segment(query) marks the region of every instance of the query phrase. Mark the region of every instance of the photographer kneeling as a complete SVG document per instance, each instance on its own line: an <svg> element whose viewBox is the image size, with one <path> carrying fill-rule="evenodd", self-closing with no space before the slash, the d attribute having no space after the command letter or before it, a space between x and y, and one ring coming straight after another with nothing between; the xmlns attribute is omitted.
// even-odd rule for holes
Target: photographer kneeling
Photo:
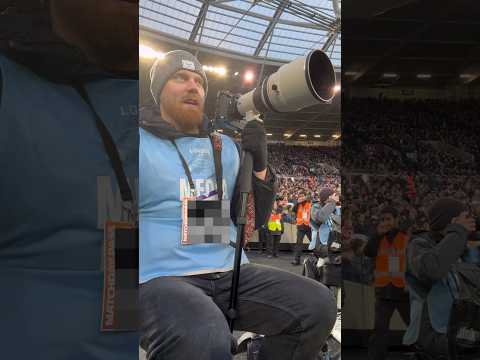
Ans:
<svg viewBox="0 0 480 360"><path fill-rule="evenodd" d="M479 269L478 273L480 276L480 269L479 265L468 264L470 252L467 246L467 242L470 234L475 231L475 220L471 217L462 203L453 199L444 198L435 202L429 211L430 231L417 234L413 236L407 249L407 263L406 280L410 296L411 315L410 324L404 336L404 343L408 345L415 345L423 352L436 358L446 358L449 351L447 331L451 325L451 313L457 300L463 297L462 291L465 287L461 280L464 264L471 265L469 272Z"/></svg>

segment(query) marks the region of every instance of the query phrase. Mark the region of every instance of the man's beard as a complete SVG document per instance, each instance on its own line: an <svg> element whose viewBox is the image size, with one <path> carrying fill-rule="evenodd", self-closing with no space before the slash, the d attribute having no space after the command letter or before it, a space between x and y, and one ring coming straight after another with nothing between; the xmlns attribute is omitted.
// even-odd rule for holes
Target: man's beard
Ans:
<svg viewBox="0 0 480 360"><path fill-rule="evenodd" d="M193 107L186 106L181 100L177 101L176 99L169 99L162 103L165 112L171 115L175 122L175 126L180 130L187 133L197 133L201 128L203 121L203 111L204 107L202 103L197 106Z"/></svg>

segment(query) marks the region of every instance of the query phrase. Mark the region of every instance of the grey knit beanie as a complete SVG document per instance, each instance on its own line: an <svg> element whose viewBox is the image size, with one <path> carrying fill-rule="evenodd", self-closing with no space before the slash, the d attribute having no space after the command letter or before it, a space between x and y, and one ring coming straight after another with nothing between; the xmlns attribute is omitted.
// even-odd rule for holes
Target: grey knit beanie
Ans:
<svg viewBox="0 0 480 360"><path fill-rule="evenodd" d="M171 76L180 70L188 70L197 73L202 76L204 82L205 96L207 95L208 87L207 78L202 66L195 56L184 50L175 50L167 53L163 57L156 60L150 70L150 91L156 103L159 104L161 91L162 91L164 86Z"/></svg>
<svg viewBox="0 0 480 360"><path fill-rule="evenodd" d="M443 230L446 226L450 224L453 218L459 216L462 212L466 210L465 205L461 202L457 200L450 198L441 198L434 203L429 210L428 213L430 228L433 231L439 231Z"/></svg>

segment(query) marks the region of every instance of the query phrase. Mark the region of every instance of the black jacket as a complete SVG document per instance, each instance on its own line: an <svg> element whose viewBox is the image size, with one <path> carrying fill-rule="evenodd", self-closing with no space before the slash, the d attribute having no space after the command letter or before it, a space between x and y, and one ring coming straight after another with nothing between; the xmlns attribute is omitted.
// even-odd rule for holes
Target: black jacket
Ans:
<svg viewBox="0 0 480 360"><path fill-rule="evenodd" d="M446 339L438 326L447 326L449 314L447 313L449 297L443 294L452 291L445 288L439 293L439 289L434 297L428 296L433 286L445 280L450 272L457 266L466 249L468 233L463 226L456 224L451 224L447 226L445 235L435 232L420 232L413 235L407 248L407 267L405 277L410 293L411 315L411 322L404 338L405 344L412 344L417 342L422 346L430 347L429 351L441 351L436 346L441 346ZM435 328L433 321L437 324Z"/></svg>
<svg viewBox="0 0 480 360"><path fill-rule="evenodd" d="M453 264L457 262L465 251L467 242L468 234L466 230L463 226L456 224L449 224L446 229L446 233L443 237L440 233L420 233L415 235L410 242L407 251L407 273L416 279L428 289L436 282L446 277Z"/></svg>

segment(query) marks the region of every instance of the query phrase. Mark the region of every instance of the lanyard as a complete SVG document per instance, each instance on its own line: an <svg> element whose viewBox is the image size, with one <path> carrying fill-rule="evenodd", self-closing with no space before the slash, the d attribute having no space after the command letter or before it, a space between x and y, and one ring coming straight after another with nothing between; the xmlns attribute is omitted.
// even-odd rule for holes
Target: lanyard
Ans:
<svg viewBox="0 0 480 360"><path fill-rule="evenodd" d="M94 116L97 129L101 137L104 148L109 158L117 180L124 208L128 213L129 220L135 222L137 221L136 214L137 212L133 202L134 200L131 188L127 180L118 150L112 137L106 126L97 112L90 99L90 98L83 85L74 86L91 110Z"/></svg>
<svg viewBox="0 0 480 360"><path fill-rule="evenodd" d="M221 146L218 147L214 145L215 139L213 137L217 135L211 135L209 136L212 146L214 159L218 198L221 201L223 198L223 173L221 159ZM185 159L181 153L176 143L173 139L170 139L176 150L179 156L190 186L190 196L195 197L197 196L194 182L190 171L187 163Z"/></svg>

